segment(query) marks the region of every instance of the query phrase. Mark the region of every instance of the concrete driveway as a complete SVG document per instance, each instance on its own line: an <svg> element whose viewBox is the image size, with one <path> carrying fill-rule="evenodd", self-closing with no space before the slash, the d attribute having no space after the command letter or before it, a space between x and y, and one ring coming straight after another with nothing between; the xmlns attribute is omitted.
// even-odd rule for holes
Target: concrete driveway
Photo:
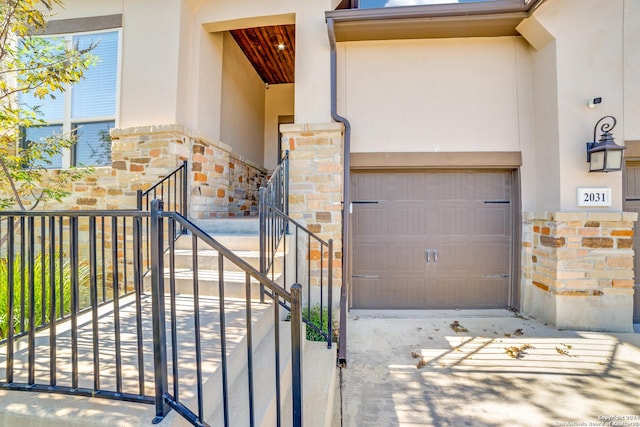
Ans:
<svg viewBox="0 0 640 427"><path fill-rule="evenodd" d="M640 426L640 333L621 334L579 331L557 330L533 318L523 317L506 310L458 311L375 311L351 310L348 321L348 365L341 373L342 426Z"/></svg>

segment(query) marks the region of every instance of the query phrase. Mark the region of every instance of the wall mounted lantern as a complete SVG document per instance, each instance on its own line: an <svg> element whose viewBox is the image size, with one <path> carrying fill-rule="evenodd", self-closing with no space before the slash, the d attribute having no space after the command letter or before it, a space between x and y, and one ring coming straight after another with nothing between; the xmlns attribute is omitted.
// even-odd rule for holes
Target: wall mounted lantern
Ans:
<svg viewBox="0 0 640 427"><path fill-rule="evenodd" d="M596 124L594 128L593 142L587 142L587 160L589 163L589 172L603 172L618 171L622 170L623 156L623 151L626 147L617 145L614 140L611 130L616 126L617 120L612 116L603 116ZM596 142L596 134L599 126L602 133L599 141Z"/></svg>

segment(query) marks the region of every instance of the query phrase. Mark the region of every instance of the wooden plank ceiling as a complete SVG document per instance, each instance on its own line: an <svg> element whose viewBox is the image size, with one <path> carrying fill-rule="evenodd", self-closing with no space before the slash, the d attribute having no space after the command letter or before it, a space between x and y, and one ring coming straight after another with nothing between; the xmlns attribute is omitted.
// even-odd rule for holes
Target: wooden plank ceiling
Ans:
<svg viewBox="0 0 640 427"><path fill-rule="evenodd" d="M230 33L264 82L270 84L294 83L295 69L295 25L280 25L276 26L267 26L235 30L231 30ZM285 49L278 48L283 45Z"/></svg>

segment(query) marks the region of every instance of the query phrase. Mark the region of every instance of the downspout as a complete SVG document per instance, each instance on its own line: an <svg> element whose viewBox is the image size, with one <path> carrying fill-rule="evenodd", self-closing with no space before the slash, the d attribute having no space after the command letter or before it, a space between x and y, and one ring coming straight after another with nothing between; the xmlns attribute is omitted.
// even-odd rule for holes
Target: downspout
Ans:
<svg viewBox="0 0 640 427"><path fill-rule="evenodd" d="M342 215L342 283L340 295L340 319L339 323L340 327L339 339L338 362L341 366L346 366L346 352L347 348L346 335L348 285L349 259L349 226L350 204L350 142L351 126L348 120L337 113L337 65L336 42L333 18L327 18L327 24L330 47L331 98L331 113L332 119L344 125L343 168L343 192Z"/></svg>

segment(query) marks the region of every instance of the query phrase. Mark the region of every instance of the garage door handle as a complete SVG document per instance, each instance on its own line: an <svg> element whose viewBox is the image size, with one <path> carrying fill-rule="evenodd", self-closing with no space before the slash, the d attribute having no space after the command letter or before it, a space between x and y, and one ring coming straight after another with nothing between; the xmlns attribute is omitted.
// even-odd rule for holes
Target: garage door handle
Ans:
<svg viewBox="0 0 640 427"><path fill-rule="evenodd" d="M507 278L511 275L507 274L495 274L491 275L483 275L483 278Z"/></svg>
<svg viewBox="0 0 640 427"><path fill-rule="evenodd" d="M380 277L377 275L360 275L356 274L351 276L353 277L351 278L366 279L377 279Z"/></svg>

